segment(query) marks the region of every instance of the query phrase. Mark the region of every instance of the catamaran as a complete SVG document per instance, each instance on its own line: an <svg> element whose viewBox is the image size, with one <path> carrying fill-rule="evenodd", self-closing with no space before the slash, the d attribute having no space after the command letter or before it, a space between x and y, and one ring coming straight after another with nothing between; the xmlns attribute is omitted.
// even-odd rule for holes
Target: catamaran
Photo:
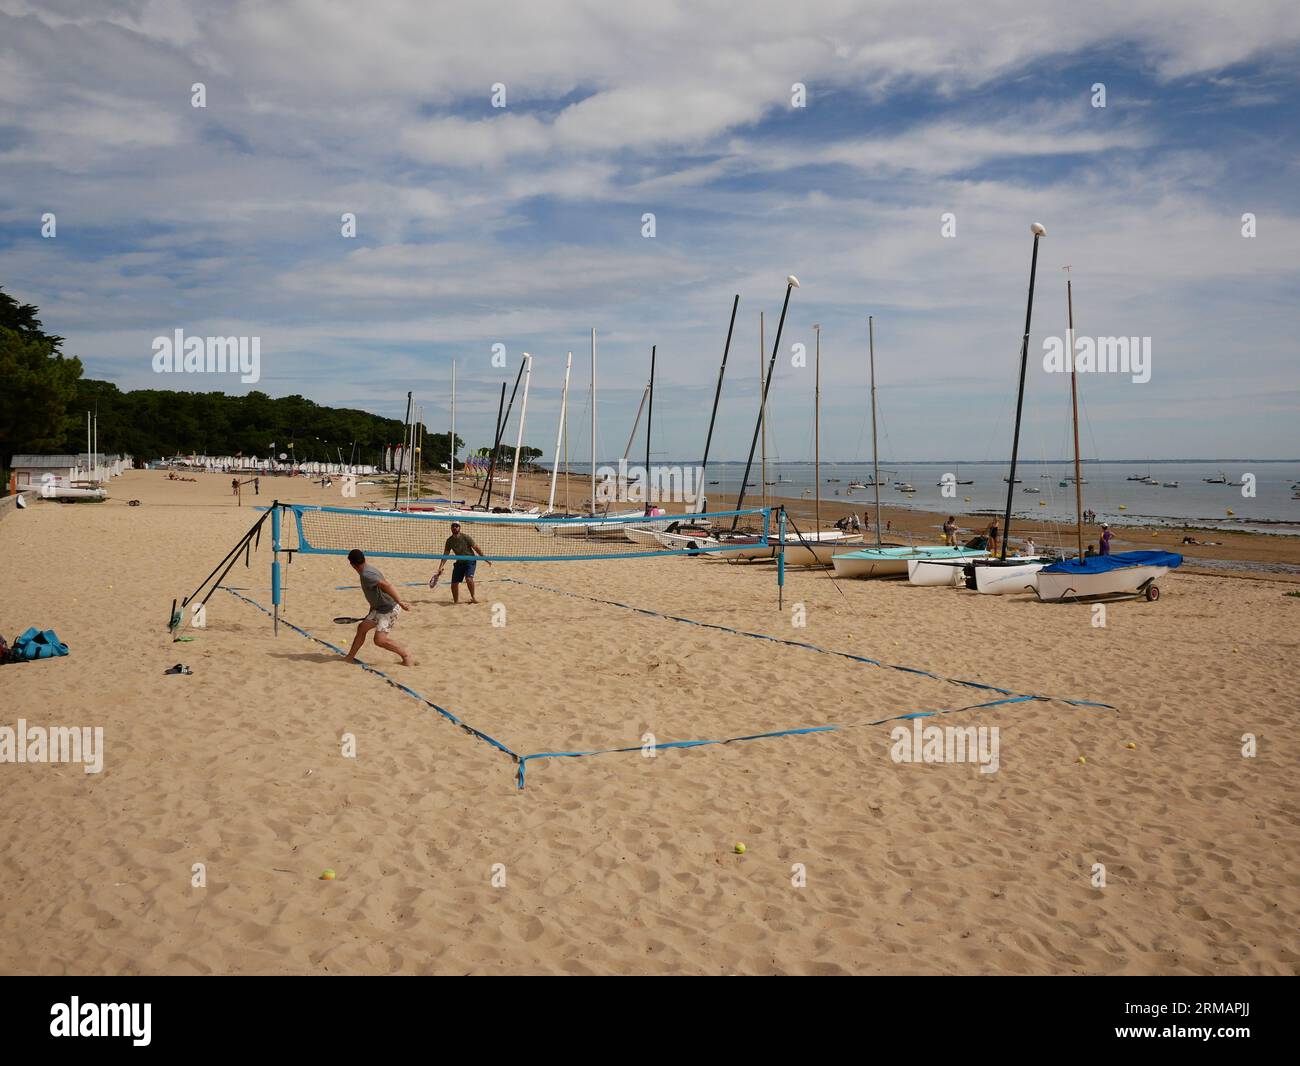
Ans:
<svg viewBox="0 0 1300 1066"><path fill-rule="evenodd" d="M1039 243L1046 230L1040 223L1031 225L1033 243L1025 325L1023 335L1015 424L1009 474L1004 480L1008 484L1003 526L1003 538L999 557L978 559L966 564L966 587L982 594L1005 594L1024 591L1032 587L1035 573L1051 560L1045 557L1023 557L1007 558L1007 550L1011 529L1011 515L1015 484L1019 483L1016 473L1026 374Z"/></svg>
<svg viewBox="0 0 1300 1066"><path fill-rule="evenodd" d="M882 484L879 474L876 405L876 388L874 374L874 316L869 316L869 341L871 377L872 435L873 467L872 482L875 492L875 514L876 542L874 546L834 553L831 559L837 578L871 578L897 576L907 573L909 560L942 557L957 558L954 553L966 550L942 546L914 546L884 545L881 540L882 524L880 502L880 488Z"/></svg>
<svg viewBox="0 0 1300 1066"><path fill-rule="evenodd" d="M1040 601L1090 600L1120 596L1145 595L1151 602L1159 598L1159 590L1155 583L1157 579L1182 563L1182 555L1161 551L1140 551L1091 556L1085 554L1083 544L1083 514L1079 451L1077 379L1072 366L1071 383L1075 452L1076 524L1078 555L1074 558L1054 562L1038 571L1035 576L1034 589ZM1067 278L1067 303L1069 310L1069 340L1072 353L1074 335L1071 282Z"/></svg>

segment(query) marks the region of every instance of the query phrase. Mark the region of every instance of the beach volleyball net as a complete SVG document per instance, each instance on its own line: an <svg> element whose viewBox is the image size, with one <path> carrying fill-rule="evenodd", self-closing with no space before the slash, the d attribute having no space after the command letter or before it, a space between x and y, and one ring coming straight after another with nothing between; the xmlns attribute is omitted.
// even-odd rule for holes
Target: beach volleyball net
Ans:
<svg viewBox="0 0 1300 1066"><path fill-rule="evenodd" d="M277 549L302 554L345 555L354 548L374 557L453 560L481 558L504 562L616 559L671 555L694 555L733 552L779 537L779 522L774 520L775 508L762 508L701 514L647 516L641 512L598 516L548 516L512 513L416 512L386 511L302 505L280 505L291 522L277 533ZM453 523L476 544L481 556L446 553ZM740 535L729 535L734 521Z"/></svg>

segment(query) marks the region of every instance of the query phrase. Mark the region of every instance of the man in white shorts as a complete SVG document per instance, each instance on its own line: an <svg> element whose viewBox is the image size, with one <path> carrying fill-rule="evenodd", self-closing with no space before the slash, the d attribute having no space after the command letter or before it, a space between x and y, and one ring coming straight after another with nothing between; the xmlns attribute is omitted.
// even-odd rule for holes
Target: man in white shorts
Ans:
<svg viewBox="0 0 1300 1066"><path fill-rule="evenodd" d="M386 581L381 572L367 563L364 553L354 548L348 555L348 562L359 575L363 592L371 610L359 624L351 647L344 660L355 663L357 653L364 643L368 632L374 630L374 644L398 655L405 666L414 665L410 654L391 638L390 633L401 612L411 610L410 606L402 600L396 588Z"/></svg>

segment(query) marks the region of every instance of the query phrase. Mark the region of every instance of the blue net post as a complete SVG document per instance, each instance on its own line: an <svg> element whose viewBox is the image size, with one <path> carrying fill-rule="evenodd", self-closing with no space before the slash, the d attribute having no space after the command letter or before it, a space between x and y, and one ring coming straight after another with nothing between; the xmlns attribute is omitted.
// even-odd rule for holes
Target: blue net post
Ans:
<svg viewBox="0 0 1300 1066"><path fill-rule="evenodd" d="M272 505L272 538L273 554L272 575L273 625L274 633L278 636L278 624L281 599L281 565L279 559L281 531L281 510L277 500Z"/></svg>
<svg viewBox="0 0 1300 1066"><path fill-rule="evenodd" d="M785 581L785 560L784 555L786 523L786 513L783 505L779 511L778 528L778 565L777 569L778 581L778 610L783 609L783 588Z"/></svg>

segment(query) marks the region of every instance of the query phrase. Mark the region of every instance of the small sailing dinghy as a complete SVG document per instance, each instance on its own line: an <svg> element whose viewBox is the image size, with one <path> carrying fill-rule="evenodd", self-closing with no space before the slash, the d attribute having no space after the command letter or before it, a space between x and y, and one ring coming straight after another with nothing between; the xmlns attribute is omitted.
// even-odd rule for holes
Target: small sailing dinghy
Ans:
<svg viewBox="0 0 1300 1066"><path fill-rule="evenodd" d="M1055 602L1129 596L1145 596L1150 602L1158 599L1160 593L1155 581L1183 563L1183 555L1157 550L1146 550L1073 558L1054 563L1038 571L1036 589L1040 600Z"/></svg>

